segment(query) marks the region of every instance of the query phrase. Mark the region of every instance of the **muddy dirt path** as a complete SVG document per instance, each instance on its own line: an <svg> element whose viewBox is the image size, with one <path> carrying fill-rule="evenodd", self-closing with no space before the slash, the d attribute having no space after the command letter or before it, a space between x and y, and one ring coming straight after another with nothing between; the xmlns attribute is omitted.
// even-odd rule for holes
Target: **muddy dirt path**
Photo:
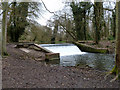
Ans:
<svg viewBox="0 0 120 90"><path fill-rule="evenodd" d="M7 44L7 50L9 54L9 56L3 59L2 62L2 83L3 88L118 88L119 86L119 82L117 81L111 83L110 81L113 77L114 76L109 76L106 81L104 78L105 74L105 72L95 70L91 68L75 67L64 67L57 65L55 66L46 64L45 62L36 61L35 58L31 58L32 56L37 57L38 52L34 51L36 52L32 53L29 55L26 53L17 48L16 47L15 49L13 44L9 44L8 46ZM44 59L44 54L43 52L39 52L40 57L38 58Z"/></svg>

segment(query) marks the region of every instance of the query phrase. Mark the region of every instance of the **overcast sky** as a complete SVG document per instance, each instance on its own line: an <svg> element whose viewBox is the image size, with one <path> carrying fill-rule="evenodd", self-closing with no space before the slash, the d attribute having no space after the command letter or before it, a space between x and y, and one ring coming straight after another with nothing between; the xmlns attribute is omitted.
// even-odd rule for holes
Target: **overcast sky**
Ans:
<svg viewBox="0 0 120 90"><path fill-rule="evenodd" d="M64 8L64 3L62 3L62 0L53 0L47 1L49 0L43 0L47 8L52 12L59 11L57 10L62 10L63 6ZM52 14L47 11L43 14L42 13L42 17L41 15L40 17L37 21L42 25L46 25L47 20L51 19L49 18L54 14ZM44 10L45 10L45 9L44 8Z"/></svg>

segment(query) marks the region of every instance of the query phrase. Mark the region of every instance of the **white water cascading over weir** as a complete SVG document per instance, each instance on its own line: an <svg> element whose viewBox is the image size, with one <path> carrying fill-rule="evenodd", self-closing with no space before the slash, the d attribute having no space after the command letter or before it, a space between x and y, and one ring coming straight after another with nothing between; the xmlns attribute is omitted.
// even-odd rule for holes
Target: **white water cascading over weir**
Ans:
<svg viewBox="0 0 120 90"><path fill-rule="evenodd" d="M42 44L39 46L41 46L55 53L60 53L60 56L75 55L84 54L86 54L86 52L82 52L76 45L72 44Z"/></svg>

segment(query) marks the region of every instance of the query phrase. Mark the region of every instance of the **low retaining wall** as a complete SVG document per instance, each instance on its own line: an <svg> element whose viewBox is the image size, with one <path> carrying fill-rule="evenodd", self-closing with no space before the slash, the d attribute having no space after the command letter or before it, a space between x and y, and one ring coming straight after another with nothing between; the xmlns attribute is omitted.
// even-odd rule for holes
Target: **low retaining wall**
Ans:
<svg viewBox="0 0 120 90"><path fill-rule="evenodd" d="M108 49L106 48L94 48L88 45L82 44L84 43L74 42L75 46L76 44L80 50L85 52L98 53L109 53Z"/></svg>
<svg viewBox="0 0 120 90"><path fill-rule="evenodd" d="M59 53L55 53L45 48L40 46L41 45L35 44L33 45L39 48L45 52L46 52L45 57L45 58L47 61L52 60L60 60L60 54Z"/></svg>
<svg viewBox="0 0 120 90"><path fill-rule="evenodd" d="M16 46L18 48L23 48L21 47L27 48L31 46L33 47L31 48L36 50L40 51L38 50L45 52L45 60L48 61L52 61L57 60L57 62L60 62L60 54L59 53L55 53L45 48L40 46L40 45L32 43L17 43Z"/></svg>

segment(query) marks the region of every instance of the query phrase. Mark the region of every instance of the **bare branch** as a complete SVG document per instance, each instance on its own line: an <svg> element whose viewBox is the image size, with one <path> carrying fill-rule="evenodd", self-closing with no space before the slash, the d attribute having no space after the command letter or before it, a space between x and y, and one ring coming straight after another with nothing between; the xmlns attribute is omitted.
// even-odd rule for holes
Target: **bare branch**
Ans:
<svg viewBox="0 0 120 90"><path fill-rule="evenodd" d="M7 8L6 6L6 9L1 13L0 14L1 15L6 11L11 4L13 4L13 2L9 4Z"/></svg>
<svg viewBox="0 0 120 90"><path fill-rule="evenodd" d="M41 0L42 2L42 3L47 11L53 14L55 13L53 12L52 12L46 7L45 3Z"/></svg>
<svg viewBox="0 0 120 90"><path fill-rule="evenodd" d="M64 27L60 22L59 20L58 23L62 26L63 30L67 32L70 36L72 36L73 39L76 40L75 36L68 30L67 31L65 27L64 29ZM61 18L61 17L56 14L55 13L50 11L46 6L44 2L41 0L45 8L48 12L53 14L58 17Z"/></svg>

